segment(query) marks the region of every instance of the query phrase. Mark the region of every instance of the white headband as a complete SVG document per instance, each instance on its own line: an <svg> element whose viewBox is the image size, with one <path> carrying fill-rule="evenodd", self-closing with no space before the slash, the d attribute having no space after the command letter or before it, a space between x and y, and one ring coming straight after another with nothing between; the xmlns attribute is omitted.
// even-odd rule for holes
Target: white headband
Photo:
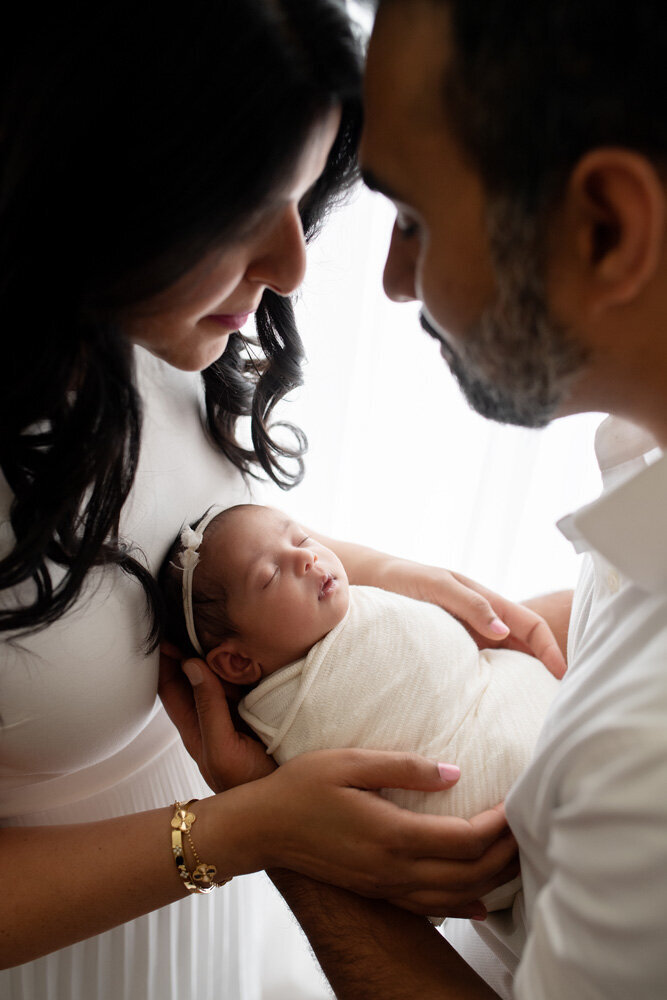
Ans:
<svg viewBox="0 0 667 1000"><path fill-rule="evenodd" d="M180 536L183 549L179 554L179 560L183 569L182 586L183 609L188 636L193 646L199 655L203 657L204 653L197 636L194 619L192 596L192 586L194 570L199 561L199 547L202 543L205 530L212 520L226 508L214 504L205 514L193 529L187 526L182 529Z"/></svg>

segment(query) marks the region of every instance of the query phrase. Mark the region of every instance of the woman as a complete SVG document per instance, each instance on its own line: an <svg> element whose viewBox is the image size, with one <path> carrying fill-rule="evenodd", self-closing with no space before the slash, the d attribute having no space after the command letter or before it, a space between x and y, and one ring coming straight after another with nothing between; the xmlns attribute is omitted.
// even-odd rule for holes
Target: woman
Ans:
<svg viewBox="0 0 667 1000"><path fill-rule="evenodd" d="M157 701L157 609L153 579L178 521L191 519L215 497L233 503L247 497L247 478L262 471L286 488L300 479L304 440L296 429L291 444L273 436L269 419L276 402L300 380L301 349L288 297L303 278L305 241L353 178L358 123L359 58L346 21L334 0L248 0L213 4L199 0L179 8L178 20L156 20L154 6L118 1L62 8L5 32L0 130L0 304L9 356L2 367L2 541L0 621L5 634L0 695L0 841L6 873L0 944L0 995L12 998L253 997L245 893L238 880L201 901L191 899L172 857L173 801L197 798L192 839L182 849L217 867L217 880L275 865L411 904L420 888L449 879L444 827L422 827L355 788L405 782L441 789L445 783L430 762L342 754L310 757L273 773L241 736L223 762L207 760L192 726L186 736L216 794L211 796ZM490 636L491 606L445 574L394 564L354 546L339 547L353 579L406 589L425 587ZM505 839L459 880L479 888L506 878L513 848ZM536 621L526 613L494 602L520 639ZM164 688L171 712L183 724L182 702L171 697L180 680L166 662ZM254 311L261 349L247 348L238 330ZM478 850L497 837L503 825L494 820ZM251 448L236 436L250 417ZM426 873L412 856L434 857Z"/></svg>

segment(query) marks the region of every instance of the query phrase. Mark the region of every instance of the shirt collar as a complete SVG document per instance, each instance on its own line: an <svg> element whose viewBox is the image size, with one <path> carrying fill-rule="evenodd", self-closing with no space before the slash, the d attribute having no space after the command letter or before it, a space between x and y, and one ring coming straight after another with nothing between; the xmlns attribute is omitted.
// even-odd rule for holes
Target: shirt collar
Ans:
<svg viewBox="0 0 667 1000"><path fill-rule="evenodd" d="M610 418L603 423L596 436L596 452L603 478L604 491L601 497L558 522L559 530L571 541L578 552L595 550L637 585L648 591L667 590L667 453L648 465L644 454L656 448L656 441L644 431L616 418Z"/></svg>

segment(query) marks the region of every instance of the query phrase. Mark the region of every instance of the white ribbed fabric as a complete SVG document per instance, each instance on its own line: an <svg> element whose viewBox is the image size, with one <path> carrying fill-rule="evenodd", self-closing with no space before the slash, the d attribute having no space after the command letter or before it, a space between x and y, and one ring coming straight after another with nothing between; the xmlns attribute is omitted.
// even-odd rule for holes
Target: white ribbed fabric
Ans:
<svg viewBox="0 0 667 1000"><path fill-rule="evenodd" d="M240 878L210 895L189 897L139 919L28 964L0 972L0 996L5 1000L161 1000L238 1000L257 1000L261 997L260 968L262 941L256 932L254 910L262 889L254 879ZM166 804L175 799L209 794L193 763L177 738L155 759L112 788L79 802L9 821L6 825L34 825L95 820ZM165 831L165 850L169 850L169 835ZM126 856L131 865L131 843Z"/></svg>
<svg viewBox="0 0 667 1000"><path fill-rule="evenodd" d="M416 751L434 759L459 764L463 776L451 790L435 793L406 790L383 790L384 795L401 806L417 811L469 817L500 802L529 761L546 712L558 689L558 683L539 661L522 653L501 649L480 651L461 624L439 607L373 588L350 587L350 608L345 618L302 659L270 675L245 697L238 710L280 763L309 750L347 746ZM490 906L508 906L512 891L487 900Z"/></svg>
<svg viewBox="0 0 667 1000"><path fill-rule="evenodd" d="M134 581L113 569L92 572L84 596L64 618L42 632L3 642L0 663L0 826L39 825L102 819L209 794L198 772L156 699L158 653L147 656L141 651L146 631L144 594ZM12 1000L261 1000L262 918L256 894L265 894L261 876L238 879L210 895L188 898L138 920L28 964L0 973L0 998ZM211 446L202 429L200 376L176 371L137 348L138 376L145 408L141 459L135 485L123 512L122 530L143 552L155 572L181 525L199 516L214 502L232 505L249 498L240 476ZM0 479L0 545L12 544L7 516L12 494ZM10 604L26 589L2 597ZM169 829L165 830L165 851L170 851ZM127 845L128 864L132 864L132 849Z"/></svg>

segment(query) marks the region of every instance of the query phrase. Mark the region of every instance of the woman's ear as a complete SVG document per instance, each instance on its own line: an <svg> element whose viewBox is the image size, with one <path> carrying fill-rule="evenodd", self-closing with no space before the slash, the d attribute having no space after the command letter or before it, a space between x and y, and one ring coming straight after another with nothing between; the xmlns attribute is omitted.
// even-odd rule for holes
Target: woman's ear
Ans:
<svg viewBox="0 0 667 1000"><path fill-rule="evenodd" d="M227 639L206 654L206 661L210 668L223 679L233 684L244 685L256 683L262 676L261 667L258 661L244 655L239 651L237 639Z"/></svg>
<svg viewBox="0 0 667 1000"><path fill-rule="evenodd" d="M575 211L578 256L587 273L586 290L587 306L598 317L606 308L631 303L654 276L659 265L665 236L665 190L661 179L650 160L628 149L600 148L585 154L572 172L567 192Z"/></svg>

